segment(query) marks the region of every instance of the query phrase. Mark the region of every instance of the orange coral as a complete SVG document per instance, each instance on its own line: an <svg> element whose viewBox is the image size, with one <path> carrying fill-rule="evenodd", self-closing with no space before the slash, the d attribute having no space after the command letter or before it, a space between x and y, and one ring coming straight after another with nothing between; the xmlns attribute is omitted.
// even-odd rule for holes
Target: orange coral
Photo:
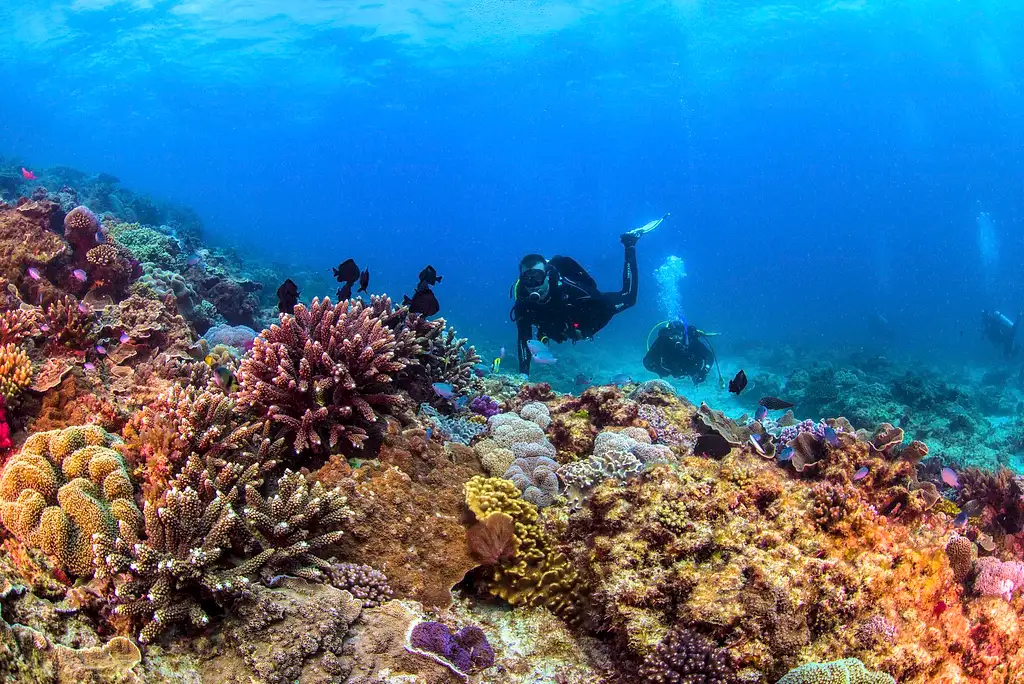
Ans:
<svg viewBox="0 0 1024 684"><path fill-rule="evenodd" d="M32 383L32 376L33 372L31 362L26 352L10 342L0 347L0 396L9 401Z"/></svg>

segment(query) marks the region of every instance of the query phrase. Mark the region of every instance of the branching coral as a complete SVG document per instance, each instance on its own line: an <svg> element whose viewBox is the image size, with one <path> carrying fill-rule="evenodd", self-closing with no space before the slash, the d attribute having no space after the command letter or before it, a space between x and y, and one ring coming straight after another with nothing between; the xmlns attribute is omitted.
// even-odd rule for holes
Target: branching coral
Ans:
<svg viewBox="0 0 1024 684"><path fill-rule="evenodd" d="M60 568L70 574L82 576L91 574L93 567L92 534L112 534L118 524L131 528L136 525L140 517L133 501L133 486L121 456L110 448L117 440L96 426L36 433L28 439L20 452L8 462L0 479L0 514L4 523L22 542L39 548L56 559Z"/></svg>
<svg viewBox="0 0 1024 684"><path fill-rule="evenodd" d="M430 383L438 382L451 384L458 394L466 390L473 375L472 370L474 365L480 363L480 358L473 347L466 338L458 338L454 328L446 327L442 319L433 323L440 324L435 334L429 336L429 341L423 347L417 358L426 373Z"/></svg>
<svg viewBox="0 0 1024 684"><path fill-rule="evenodd" d="M19 394L32 383L33 370L31 361L25 351L11 342L0 347L0 397L8 402Z"/></svg>
<svg viewBox="0 0 1024 684"><path fill-rule="evenodd" d="M507 480L496 478L485 478L477 476L465 484L466 504L478 520L483 521L495 513L503 513L512 518L515 524L515 535L518 546L515 554L511 559L492 566L488 588L490 592L514 605L542 606L563 617L572 617L577 609L574 604L576 576L565 557L553 548L553 543L540 525L536 507L522 499L516 486Z"/></svg>
<svg viewBox="0 0 1024 684"><path fill-rule="evenodd" d="M45 307L41 329L45 326L45 332L49 341L74 350L85 350L93 344L98 333L95 314L88 305L78 302L68 294L54 300Z"/></svg>
<svg viewBox="0 0 1024 684"><path fill-rule="evenodd" d="M40 332L38 327L40 315L37 309L14 308L0 312L0 345L17 344L29 337L37 336Z"/></svg>
<svg viewBox="0 0 1024 684"><path fill-rule="evenodd" d="M239 372L241 405L261 412L293 433L293 443L296 451L333 449L342 437L358 448L366 438L368 430L379 429L380 413L390 412L403 403L393 381L394 376L412 362L409 358L396 355L396 336L373 311L358 300L348 300L333 304L326 298L315 299L309 307L298 305L292 315L282 315L280 324L263 331L255 340L252 351L243 358ZM415 352L419 347L414 343L405 344L406 352Z"/></svg>

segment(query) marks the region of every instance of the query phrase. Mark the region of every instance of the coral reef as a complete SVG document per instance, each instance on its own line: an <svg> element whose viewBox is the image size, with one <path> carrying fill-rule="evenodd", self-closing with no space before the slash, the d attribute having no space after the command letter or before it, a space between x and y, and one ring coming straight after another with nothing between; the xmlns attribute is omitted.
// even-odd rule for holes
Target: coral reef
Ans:
<svg viewBox="0 0 1024 684"><path fill-rule="evenodd" d="M717 684L733 684L737 681L727 653L722 649L717 648L710 640L684 628L672 630L663 642L646 658L639 671L640 676L647 682L662 684L674 683L685 684L696 684L702 682L713 682Z"/></svg>

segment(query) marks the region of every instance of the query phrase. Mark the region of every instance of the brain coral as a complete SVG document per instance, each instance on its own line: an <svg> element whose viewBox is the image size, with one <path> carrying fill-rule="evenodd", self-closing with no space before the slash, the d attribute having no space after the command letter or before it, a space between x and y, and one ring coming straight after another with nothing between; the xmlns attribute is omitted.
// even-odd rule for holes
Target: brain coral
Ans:
<svg viewBox="0 0 1024 684"><path fill-rule="evenodd" d="M10 343L0 347L0 395L6 400L10 400L21 392L21 390L31 384L33 374L31 361L25 351Z"/></svg>
<svg viewBox="0 0 1024 684"><path fill-rule="evenodd" d="M56 559L60 568L71 574L82 576L93 574L92 534L98 533L113 534L119 522L135 527L141 517L133 501L133 486L121 456L110 447L118 440L98 427L91 426L37 433L30 436L20 452L9 461L0 477L0 520L22 542L39 548Z"/></svg>
<svg viewBox="0 0 1024 684"><path fill-rule="evenodd" d="M466 503L478 520L484 521L492 514L503 513L511 517L514 522L517 551L513 557L493 566L489 591L513 605L525 604L534 607L542 606L563 617L570 617L575 614L574 595L576 576L565 557L554 549L551 541L539 523L537 507L522 499L516 485L506 479L475 476L465 485Z"/></svg>
<svg viewBox="0 0 1024 684"><path fill-rule="evenodd" d="M895 684L894 678L886 673L869 671L859 659L853 658L823 663L809 663L792 670L780 679L779 684Z"/></svg>

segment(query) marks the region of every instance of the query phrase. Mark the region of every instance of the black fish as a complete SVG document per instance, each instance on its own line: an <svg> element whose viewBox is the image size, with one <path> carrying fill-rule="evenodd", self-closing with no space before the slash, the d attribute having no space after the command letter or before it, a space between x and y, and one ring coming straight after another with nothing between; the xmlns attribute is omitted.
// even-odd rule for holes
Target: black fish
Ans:
<svg viewBox="0 0 1024 684"><path fill-rule="evenodd" d="M291 314L298 302L299 295L299 291L296 284L290 279L286 279L277 290L278 306L280 313Z"/></svg>
<svg viewBox="0 0 1024 684"><path fill-rule="evenodd" d="M441 282L444 276L438 276L433 266L427 265L419 274L419 278L420 284L434 285Z"/></svg>
<svg viewBox="0 0 1024 684"><path fill-rule="evenodd" d="M770 410L780 410L792 408L796 405L792 403L775 397L768 396L763 398L759 402L760 405Z"/></svg>
<svg viewBox="0 0 1024 684"><path fill-rule="evenodd" d="M430 288L424 288L423 290L416 292L412 300L405 295L403 304L409 306L410 312L420 314L424 316L430 316L438 313L440 309L438 301Z"/></svg>
<svg viewBox="0 0 1024 684"><path fill-rule="evenodd" d="M352 258L343 262L336 268L333 269L333 273L338 282L343 283L354 283L360 276L360 270Z"/></svg>
<svg viewBox="0 0 1024 684"><path fill-rule="evenodd" d="M352 289L353 283L345 282L342 287L338 289L337 294L339 301L342 300L350 299L352 294Z"/></svg>
<svg viewBox="0 0 1024 684"><path fill-rule="evenodd" d="M370 274L368 269L366 269L359 278L360 287L356 292L366 292L368 287L369 279Z"/></svg>
<svg viewBox="0 0 1024 684"><path fill-rule="evenodd" d="M741 369L729 383L728 388L729 392L739 395L747 386L747 378L744 371Z"/></svg>

